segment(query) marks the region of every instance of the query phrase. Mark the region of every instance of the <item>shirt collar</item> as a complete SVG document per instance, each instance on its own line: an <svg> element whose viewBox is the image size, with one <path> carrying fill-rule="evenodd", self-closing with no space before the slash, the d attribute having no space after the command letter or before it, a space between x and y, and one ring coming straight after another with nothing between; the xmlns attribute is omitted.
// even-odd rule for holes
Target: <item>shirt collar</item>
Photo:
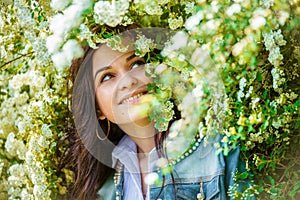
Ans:
<svg viewBox="0 0 300 200"><path fill-rule="evenodd" d="M114 168L118 159L123 165L128 172L132 173L136 172L140 174L139 165L137 154L137 146L133 140L127 135L125 135L114 149L112 153L113 166ZM158 154L156 149L155 147L149 152L148 163L148 169L151 171L156 168L156 162L158 159Z"/></svg>

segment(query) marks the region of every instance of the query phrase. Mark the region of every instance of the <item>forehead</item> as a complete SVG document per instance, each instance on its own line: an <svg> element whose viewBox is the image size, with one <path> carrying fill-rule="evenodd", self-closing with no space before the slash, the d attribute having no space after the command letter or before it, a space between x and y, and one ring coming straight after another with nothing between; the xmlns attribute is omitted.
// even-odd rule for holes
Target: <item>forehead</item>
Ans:
<svg viewBox="0 0 300 200"><path fill-rule="evenodd" d="M132 42L133 40L129 38L123 38L122 41L123 45L127 46L127 45L129 46L127 51L125 52L121 52L116 50L112 50L110 47L105 44L100 45L100 47L94 52L92 60L93 60L92 65L93 63L93 68L97 68L111 65L113 62L121 56L129 52L130 52L134 51L134 47L132 44Z"/></svg>
<svg viewBox="0 0 300 200"><path fill-rule="evenodd" d="M103 44L94 52L92 60L93 60L92 65L93 63L93 68L97 68L101 67L108 66L113 63L113 61L117 59L119 57L124 54L124 52L120 52L115 50L113 50L109 47L107 45Z"/></svg>

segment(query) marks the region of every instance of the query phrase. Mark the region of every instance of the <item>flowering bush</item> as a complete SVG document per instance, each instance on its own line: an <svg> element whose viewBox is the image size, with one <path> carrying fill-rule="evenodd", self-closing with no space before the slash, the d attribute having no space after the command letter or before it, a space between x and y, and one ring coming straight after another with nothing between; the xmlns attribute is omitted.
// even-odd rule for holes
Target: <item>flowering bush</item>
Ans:
<svg viewBox="0 0 300 200"><path fill-rule="evenodd" d="M48 17L42 7L35 1L26 1L1 1L0 20L0 39L1 43L0 52L1 57L0 64L1 68L0 81L0 105L1 109L0 118L0 142L1 148L0 153L1 157L0 162L0 199L55 199L58 194L64 194L66 191L66 182L72 182L72 172L66 169L58 172L57 167L59 160L59 155L62 149L57 149L57 144L61 139L65 131L66 126L65 119L67 113L66 88L66 73L53 68L51 58L45 45L49 30Z"/></svg>
<svg viewBox="0 0 300 200"><path fill-rule="evenodd" d="M191 1L179 0L173 1L165 0L137 1L121 0L106 1L74 0L58 0L46 1L22 0L12 1L1 1L0 20L0 71L0 105L1 109L0 134L1 155L0 166L0 199L54 199L66 193L66 185L72 182L72 172L67 169L57 170L59 158L64 146L57 147L57 143L61 140L69 122L66 86L67 69L73 59L82 56L81 44L96 48L96 43L108 41L112 47L118 48L117 40L114 36L122 31L122 26L161 27L175 31L175 34L163 49L161 54L153 54L154 41L141 34L136 43L136 55L146 55L149 61L145 71L154 78L153 94L143 102L149 102L150 118L156 121L156 129L165 130L173 118L173 108L176 104L183 119L176 119L170 130L168 142L181 142L183 150L189 145L189 141L198 131L201 136L213 134L215 130L225 136L220 144L216 144L225 155L239 143L249 173L238 174L237 178L255 177L256 183L245 192L258 194L263 198L269 199L296 198L300 194L299 173L299 115L300 101L299 97L300 53L300 8L298 0L263 0L207 1L203 0ZM242 199L244 194L238 193L233 186L229 193L237 199Z"/></svg>

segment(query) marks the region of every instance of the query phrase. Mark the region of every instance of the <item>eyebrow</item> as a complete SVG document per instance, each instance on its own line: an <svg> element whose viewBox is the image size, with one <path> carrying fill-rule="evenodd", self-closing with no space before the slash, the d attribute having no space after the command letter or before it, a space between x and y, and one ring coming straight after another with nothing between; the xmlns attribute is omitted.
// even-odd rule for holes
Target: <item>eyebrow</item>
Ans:
<svg viewBox="0 0 300 200"><path fill-rule="evenodd" d="M101 72L112 68L112 66L106 66L96 71L94 78L96 79L97 75ZM131 60L136 57L135 53L132 54L128 57L126 59L127 62Z"/></svg>
<svg viewBox="0 0 300 200"><path fill-rule="evenodd" d="M136 54L135 53L131 54L128 58L127 56L126 61L129 61L138 56L134 55Z"/></svg>
<svg viewBox="0 0 300 200"><path fill-rule="evenodd" d="M99 73L108 69L111 69L113 67L111 66L106 66L96 71L94 78L96 79L96 78Z"/></svg>

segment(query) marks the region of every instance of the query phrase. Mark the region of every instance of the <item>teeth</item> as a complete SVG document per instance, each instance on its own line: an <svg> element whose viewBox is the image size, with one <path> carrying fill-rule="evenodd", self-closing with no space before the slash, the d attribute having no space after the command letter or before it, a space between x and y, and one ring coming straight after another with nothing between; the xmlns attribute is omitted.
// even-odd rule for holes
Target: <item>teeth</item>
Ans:
<svg viewBox="0 0 300 200"><path fill-rule="evenodd" d="M122 103L126 103L134 100L138 98L144 94L141 93L136 95L135 95L124 100L123 101Z"/></svg>

